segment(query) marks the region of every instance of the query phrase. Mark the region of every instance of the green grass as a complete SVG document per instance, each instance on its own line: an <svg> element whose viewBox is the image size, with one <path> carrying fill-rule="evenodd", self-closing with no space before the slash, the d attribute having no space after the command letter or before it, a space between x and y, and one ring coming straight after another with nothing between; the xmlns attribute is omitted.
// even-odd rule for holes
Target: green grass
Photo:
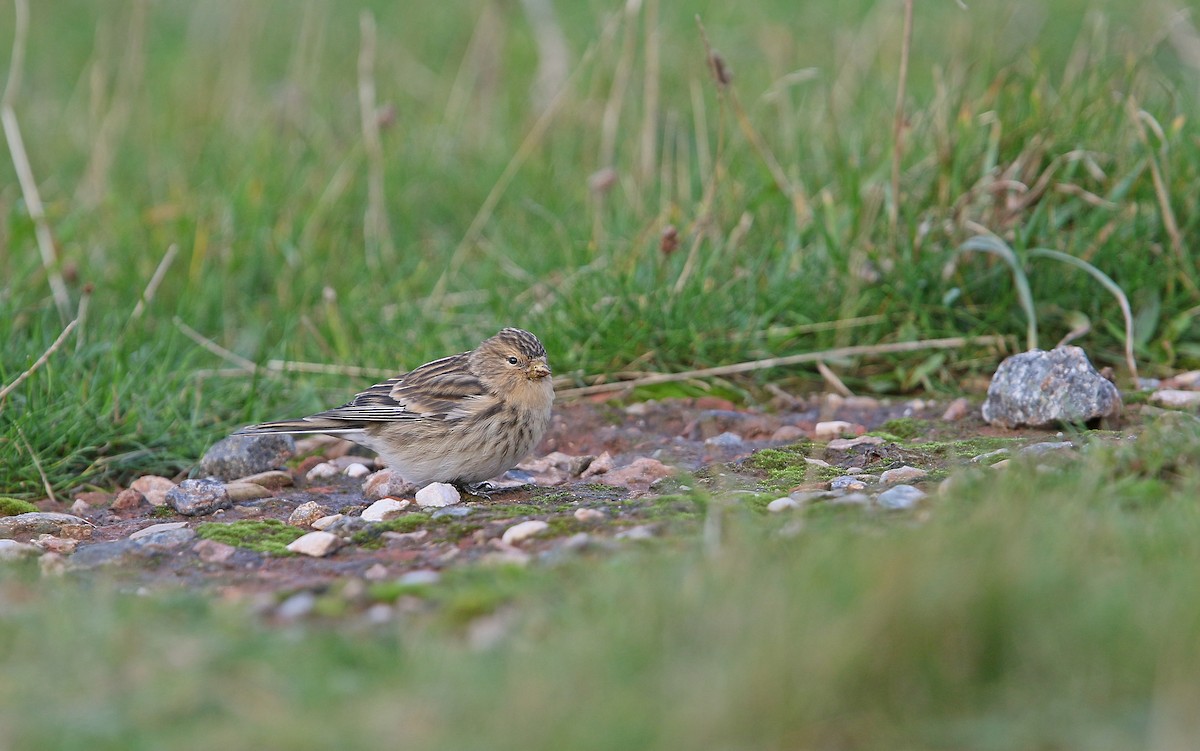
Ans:
<svg viewBox="0 0 1200 751"><path fill-rule="evenodd" d="M1196 231L1195 73L1138 3L1109 1L922 6L918 14L906 106L908 120L896 227L888 220L893 108L901 13L860 2L796 4L769 0L746 10L711 1L659 8L655 98L648 96L643 15L625 20L619 3L571 3L557 9L572 74L544 133L521 152L539 112L529 98L539 56L530 24L520 11L484 12L484 3L428 5L415 10L374 2L378 41L374 70L378 104L395 108L395 121L382 132L383 201L396 254L379 270L363 224L368 178L357 105L358 9L336 4L297 7L286 0L157 4L138 24L136 6L106 10L80 0L33 6L22 87L13 102L73 303L93 285L85 324L50 361L7 398L0 415L0 468L0 492L24 498L42 493L34 456L58 491L187 469L210 443L245 422L318 410L371 382L369 376L197 374L232 366L183 335L175 318L243 357L398 369L471 346L504 324L524 325L543 336L557 373L578 376L629 369L675 371L835 346L940 336L1002 333L1019 342L1026 327L1007 269L989 257L954 252L980 226L1001 234L1027 268L1044 347L1086 318L1093 329L1083 342L1097 362L1120 367L1123 329L1116 306L1088 275L1026 254L1046 246L1084 258L1126 289L1136 318L1136 352L1144 370L1200 365L1192 257L1177 257L1151 173L1155 164L1183 239ZM34 228L8 159L0 159L0 339L0 384L24 372L61 330L37 250ZM963 377L989 373L1000 353L969 350L869 358L839 372L858 391L957 390ZM698 13L730 68L748 121L808 207L798 214L710 81L693 15ZM789 376L815 385L811 369L777 369L706 386L737 401L754 397L756 384ZM131 312L169 245L180 249L141 318ZM603 197L589 192L588 177L611 165L620 179ZM489 212L479 211L518 152L522 156ZM669 223L680 233L679 249L662 253L658 238ZM0 51L12 42L12 13L0 11ZM663 385L666 393L702 393L703 384ZM786 73L810 68L813 77L787 85Z"/></svg>
<svg viewBox="0 0 1200 751"><path fill-rule="evenodd" d="M415 588L373 585L369 602L418 597L427 607L383 627L356 621L356 605L331 592L319 618L283 631L265 626L243 608L183 590L136 597L97 583L36 578L33 566L0 575L6 610L0 625L0 741L14 748L192 748L230 742L258 746L374 748L403 733L407 744L423 748L803 748L1108 749L1149 747L1160 737L1191 737L1199 650L1200 600L1195 595L1195 566L1200 557L1200 433L1170 424L1133 441L1111 438L1092 444L1079 464L1056 473L976 471L954 494L931 499L922 518L816 506L802 515L727 514L720 545L632 546L620 555L591 556L551 567L451 569L436 584ZM66 706L53 724L40 719L47 702ZM45 679L69 671L71 682ZM796 517L806 524L782 535ZM89 648L62 649L72 639Z"/></svg>
<svg viewBox="0 0 1200 751"><path fill-rule="evenodd" d="M239 522L225 523L212 522L199 524L195 529L199 537L268 554L283 556L292 555L285 547L304 534L305 531L277 520L244 520Z"/></svg>

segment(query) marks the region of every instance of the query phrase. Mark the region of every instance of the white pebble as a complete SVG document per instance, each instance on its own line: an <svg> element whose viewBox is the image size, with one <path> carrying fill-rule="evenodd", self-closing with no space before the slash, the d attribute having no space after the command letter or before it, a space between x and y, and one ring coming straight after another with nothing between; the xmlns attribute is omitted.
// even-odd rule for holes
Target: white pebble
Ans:
<svg viewBox="0 0 1200 751"><path fill-rule="evenodd" d="M161 523L148 526L129 535L129 539L134 540L159 532L185 528L187 527L187 522L174 522L170 523Z"/></svg>
<svg viewBox="0 0 1200 751"><path fill-rule="evenodd" d="M346 467L343 473L352 478L359 478L371 473L371 470L362 463L355 462Z"/></svg>
<svg viewBox="0 0 1200 751"><path fill-rule="evenodd" d="M302 536L286 546L289 551L315 557L324 557L335 551L341 544L341 539L335 534L323 531L315 531Z"/></svg>
<svg viewBox="0 0 1200 751"><path fill-rule="evenodd" d="M328 479L335 477L339 474L339 470L337 466L329 462L323 462L312 467L306 475L306 479L311 482L312 481Z"/></svg>
<svg viewBox="0 0 1200 751"><path fill-rule="evenodd" d="M341 519L345 516L342 514L338 513L322 517L314 521L309 525L313 528L320 531L325 529Z"/></svg>
<svg viewBox="0 0 1200 751"><path fill-rule="evenodd" d="M854 424L844 421L828 421L815 423L814 432L814 436L816 440L828 440L840 438L843 434L854 432Z"/></svg>
<svg viewBox="0 0 1200 751"><path fill-rule="evenodd" d="M888 485L899 483L907 483L927 477L928 472L924 470L906 465L900 467L884 471L880 476L880 480L881 484Z"/></svg>
<svg viewBox="0 0 1200 751"><path fill-rule="evenodd" d="M458 503L461 497L457 489L449 484L436 482L425 486L416 492L415 497L417 505L424 508L449 506Z"/></svg>
<svg viewBox="0 0 1200 751"><path fill-rule="evenodd" d="M588 508L579 508L574 511L573 515L575 519L581 522L586 522L599 521L605 519L605 514L599 510Z"/></svg>
<svg viewBox="0 0 1200 751"><path fill-rule="evenodd" d="M795 500L786 496L772 500L767 506L767 510L771 512L781 512L798 508L802 505Z"/></svg>
<svg viewBox="0 0 1200 751"><path fill-rule="evenodd" d="M540 533L546 530L549 526L545 521L537 520L530 520L513 525L505 530L502 536L502 542L510 545L515 544Z"/></svg>
<svg viewBox="0 0 1200 751"><path fill-rule="evenodd" d="M375 502L362 512L361 516L365 521L378 522L388 521L398 516L412 504L407 500L398 500L391 498L386 498Z"/></svg>

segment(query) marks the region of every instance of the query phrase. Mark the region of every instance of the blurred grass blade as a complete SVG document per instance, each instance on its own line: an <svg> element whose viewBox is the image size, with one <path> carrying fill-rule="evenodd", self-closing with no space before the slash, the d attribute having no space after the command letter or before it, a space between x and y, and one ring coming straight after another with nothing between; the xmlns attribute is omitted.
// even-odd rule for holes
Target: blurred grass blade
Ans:
<svg viewBox="0 0 1200 751"><path fill-rule="evenodd" d="M1008 245L996 237L980 235L968 240L958 247L958 252L981 252L993 254L1003 259L1010 267L1019 302L1027 317L1027 350L1036 349L1038 340L1037 325L1033 302L1027 278L1015 253Z"/></svg>

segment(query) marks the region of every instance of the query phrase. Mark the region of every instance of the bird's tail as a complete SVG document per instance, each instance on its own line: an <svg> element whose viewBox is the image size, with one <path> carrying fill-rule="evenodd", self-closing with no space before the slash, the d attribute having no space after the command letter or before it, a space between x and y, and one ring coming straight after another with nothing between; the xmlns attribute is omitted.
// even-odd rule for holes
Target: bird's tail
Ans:
<svg viewBox="0 0 1200 751"><path fill-rule="evenodd" d="M313 416L302 418L269 422L248 426L236 431L233 435L280 434L344 434L361 432L363 426L357 422Z"/></svg>

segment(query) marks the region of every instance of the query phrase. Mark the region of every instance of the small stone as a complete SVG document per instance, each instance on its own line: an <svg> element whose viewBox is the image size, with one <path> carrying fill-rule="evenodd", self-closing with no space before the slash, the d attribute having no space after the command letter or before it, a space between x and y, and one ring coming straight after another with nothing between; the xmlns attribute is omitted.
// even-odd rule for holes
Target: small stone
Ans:
<svg viewBox="0 0 1200 751"><path fill-rule="evenodd" d="M1037 427L1061 423L1081 423L1100 418L1110 418L1121 414L1122 402L1118 390L1093 367L1083 349L1073 346L1062 346L1049 351L1033 350L1009 357L1000 364L989 385L987 398L982 408L982 417L990 424L1008 428L1023 426Z"/></svg>
<svg viewBox="0 0 1200 751"><path fill-rule="evenodd" d="M790 497L786 497L777 498L768 503L767 508L768 512L778 513L790 510L801 508L801 504Z"/></svg>
<svg viewBox="0 0 1200 751"><path fill-rule="evenodd" d="M989 460L997 458L997 457L1006 456L1010 453L1008 448L1002 448L981 454L971 458L969 462L986 464Z"/></svg>
<svg viewBox="0 0 1200 751"><path fill-rule="evenodd" d="M635 459L630 465L621 468L608 471L597 480L603 484L641 489L648 489L654 482L674 474L674 470L656 459L643 457Z"/></svg>
<svg viewBox="0 0 1200 751"><path fill-rule="evenodd" d="M884 485L893 485L899 483L910 483L921 479L927 476L928 472L925 470L905 465L900 467L887 470L881 473L880 478L880 482Z"/></svg>
<svg viewBox="0 0 1200 751"><path fill-rule="evenodd" d="M287 523L292 526L303 527L314 526L317 521L324 518L328 518L328 510L315 501L308 501L297 506L289 516Z"/></svg>
<svg viewBox="0 0 1200 751"><path fill-rule="evenodd" d="M363 464L358 462L353 462L344 470L344 474L355 479L366 476L371 473L371 470Z"/></svg>
<svg viewBox="0 0 1200 751"><path fill-rule="evenodd" d="M990 465L988 469L997 470L1001 470L1007 468L1009 465L1011 460L1007 459L1003 459Z"/></svg>
<svg viewBox="0 0 1200 751"><path fill-rule="evenodd" d="M10 539L0 539L0 562L14 561L41 555L43 551L39 547L32 544L18 542Z"/></svg>
<svg viewBox="0 0 1200 751"><path fill-rule="evenodd" d="M92 535L94 528L88 521L77 516L54 512L29 512L7 517L0 517L0 538L10 538L22 535L51 534L76 539L86 539Z"/></svg>
<svg viewBox="0 0 1200 751"><path fill-rule="evenodd" d="M318 482L336 477L341 473L335 464L328 462L321 462L312 467L306 474L306 480L310 483Z"/></svg>
<svg viewBox="0 0 1200 751"><path fill-rule="evenodd" d="M399 498L413 495L417 490L417 486L390 469L383 469L368 476L363 485L363 493L368 500L377 500L387 497Z"/></svg>
<svg viewBox="0 0 1200 751"><path fill-rule="evenodd" d="M562 472L569 476L580 476L591 464L596 457L589 455L572 455L561 452L555 451L539 458L522 462L515 468L536 474L554 469Z"/></svg>
<svg viewBox="0 0 1200 751"><path fill-rule="evenodd" d="M395 544L401 546L406 546L420 542L429 535L427 530L422 529L406 533L387 531L380 536L390 544Z"/></svg>
<svg viewBox="0 0 1200 751"><path fill-rule="evenodd" d="M810 457L804 457L804 460L807 465L825 468L829 468L833 466L830 463L823 460Z"/></svg>
<svg viewBox="0 0 1200 751"><path fill-rule="evenodd" d="M584 471L580 475L581 479L585 479L611 471L614 467L614 461L612 456L607 450L595 458Z"/></svg>
<svg viewBox="0 0 1200 751"><path fill-rule="evenodd" d="M137 509L148 503L144 494L139 491L132 488L128 488L119 492L110 507L110 508L117 511Z"/></svg>
<svg viewBox="0 0 1200 751"><path fill-rule="evenodd" d="M207 477L215 477L223 481L230 481L249 475L282 467L295 453L295 442L290 434L266 434L262 435L232 435L211 446L200 461L200 475Z"/></svg>
<svg viewBox="0 0 1200 751"><path fill-rule="evenodd" d="M430 483L416 492L415 497L417 505L423 508L442 507L458 503L462 498L455 487L446 483Z"/></svg>
<svg viewBox="0 0 1200 751"><path fill-rule="evenodd" d="M855 434L860 434L864 432L861 427L846 421L836 420L838 421L828 421L816 423L814 430L814 438L819 441L827 441L839 438L843 435L848 433Z"/></svg>
<svg viewBox="0 0 1200 751"><path fill-rule="evenodd" d="M196 543L192 549L204 563L219 564L225 563L236 553L237 548L228 544L209 539L205 539Z"/></svg>
<svg viewBox="0 0 1200 751"><path fill-rule="evenodd" d="M792 425L783 425L773 432L770 441L783 442L792 442L797 441L806 437L805 432L799 427Z"/></svg>
<svg viewBox="0 0 1200 751"><path fill-rule="evenodd" d="M744 442L741 436L735 433L727 431L704 440L705 445L720 448L734 448L742 445Z"/></svg>
<svg viewBox="0 0 1200 751"><path fill-rule="evenodd" d="M653 528L647 525L639 525L624 530L618 533L614 537L618 540L632 540L636 541L647 540L654 538L655 533Z"/></svg>
<svg viewBox="0 0 1200 751"><path fill-rule="evenodd" d="M166 477L148 475L137 478L131 483L130 488L143 494L147 501L154 506L161 506L166 504L166 494L177 485Z"/></svg>
<svg viewBox="0 0 1200 751"><path fill-rule="evenodd" d="M135 552L141 557L145 557L166 552L182 546L195 538L196 534L194 530L186 528L176 528L157 531L128 541L134 545Z"/></svg>
<svg viewBox="0 0 1200 751"><path fill-rule="evenodd" d="M1185 390L1195 390L1200 388L1200 370L1195 370L1191 371L1183 372L1162 380L1161 385L1166 388Z"/></svg>
<svg viewBox="0 0 1200 751"><path fill-rule="evenodd" d="M463 518L474 512L470 507L459 504L460 505L452 505L447 507L439 508L430 515L430 519L453 518Z"/></svg>
<svg viewBox="0 0 1200 751"><path fill-rule="evenodd" d="M273 490L291 486L293 485L294 481L291 473L279 470L268 470L243 477L236 480L239 482L246 482L255 484Z"/></svg>
<svg viewBox="0 0 1200 751"><path fill-rule="evenodd" d="M963 396L952 401L947 407L942 416L942 420L947 421L959 421L968 415L970 410L970 401Z"/></svg>
<svg viewBox="0 0 1200 751"><path fill-rule="evenodd" d="M224 483L224 487L232 503L233 502L242 502L267 498L272 496L272 492L263 486L253 483L237 481Z"/></svg>
<svg viewBox="0 0 1200 751"><path fill-rule="evenodd" d="M913 508L927 494L912 485L901 484L896 485L880 494L877 499L878 504L885 509L894 510L905 510Z"/></svg>
<svg viewBox="0 0 1200 751"><path fill-rule="evenodd" d="M324 531L313 531L302 536L286 546L289 551L313 557L324 557L334 552L341 544L341 538L332 533Z"/></svg>
<svg viewBox="0 0 1200 751"><path fill-rule="evenodd" d="M316 605L316 597L312 592L304 591L290 596L279 605L275 612L276 617L285 621L292 621L304 617L313 611Z"/></svg>
<svg viewBox="0 0 1200 751"><path fill-rule="evenodd" d="M209 514L219 509L231 508L232 503L222 483L216 480L206 478L185 480L166 494L167 503L179 513L192 516Z"/></svg>
<svg viewBox="0 0 1200 751"><path fill-rule="evenodd" d="M412 503L407 500L398 501L392 498L384 498L373 503L361 513L361 518L370 522L381 522L393 519L401 515Z"/></svg>
<svg viewBox="0 0 1200 751"><path fill-rule="evenodd" d="M187 527L187 522L172 522L170 523L164 523L154 524L134 532L129 535L128 539L133 540L139 539L160 532L170 530L182 529Z"/></svg>
<svg viewBox="0 0 1200 751"><path fill-rule="evenodd" d="M402 586L429 586L437 583L441 580L441 575L438 571L430 569L420 569L407 572L396 580L396 583Z"/></svg>
<svg viewBox="0 0 1200 751"><path fill-rule="evenodd" d="M881 445L885 443L884 438L877 436L870 436L864 435L851 439L846 439L836 438L829 441L826 447L826 451L848 451L860 446Z"/></svg>
<svg viewBox="0 0 1200 751"><path fill-rule="evenodd" d="M319 530L325 530L345 517L340 513L321 517L311 522L310 525L313 529Z"/></svg>
<svg viewBox="0 0 1200 751"><path fill-rule="evenodd" d="M866 487L866 483L860 477L851 475L837 477L832 479L829 486L831 490L863 491Z"/></svg>
<svg viewBox="0 0 1200 751"><path fill-rule="evenodd" d="M1071 452L1074 448L1074 444L1069 441L1054 441L1050 442L1042 442L1031 444L1020 449L1018 453L1022 455L1041 456L1062 452Z"/></svg>
<svg viewBox="0 0 1200 751"><path fill-rule="evenodd" d="M92 506L82 499L76 499L70 508L71 513L75 515L82 515L86 514L92 510Z"/></svg>
<svg viewBox="0 0 1200 751"><path fill-rule="evenodd" d="M379 563L375 563L363 573L363 577L369 581L381 581L389 577L389 572L387 567Z"/></svg>
<svg viewBox="0 0 1200 751"><path fill-rule="evenodd" d="M505 544L514 545L528 538L541 533L550 527L547 522L539 520L529 520L511 526L504 531L501 538Z"/></svg>
<svg viewBox="0 0 1200 751"><path fill-rule="evenodd" d="M499 567L502 566L512 566L523 567L528 565L531 559L529 554L516 548L509 547L508 549L490 551L479 558L478 563L483 566Z"/></svg>
<svg viewBox="0 0 1200 751"><path fill-rule="evenodd" d="M578 521L588 523L602 521L607 517L604 513L598 510L589 508L578 508L573 513L574 518Z"/></svg>
<svg viewBox="0 0 1200 751"><path fill-rule="evenodd" d="M1151 402L1167 408L1178 409L1194 409L1200 407L1200 391L1189 391L1173 389L1161 389L1148 396Z"/></svg>
<svg viewBox="0 0 1200 751"><path fill-rule="evenodd" d="M68 555L74 552L79 543L78 540L53 536L48 534L43 534L33 541L33 544L44 551L56 553L64 555Z"/></svg>

